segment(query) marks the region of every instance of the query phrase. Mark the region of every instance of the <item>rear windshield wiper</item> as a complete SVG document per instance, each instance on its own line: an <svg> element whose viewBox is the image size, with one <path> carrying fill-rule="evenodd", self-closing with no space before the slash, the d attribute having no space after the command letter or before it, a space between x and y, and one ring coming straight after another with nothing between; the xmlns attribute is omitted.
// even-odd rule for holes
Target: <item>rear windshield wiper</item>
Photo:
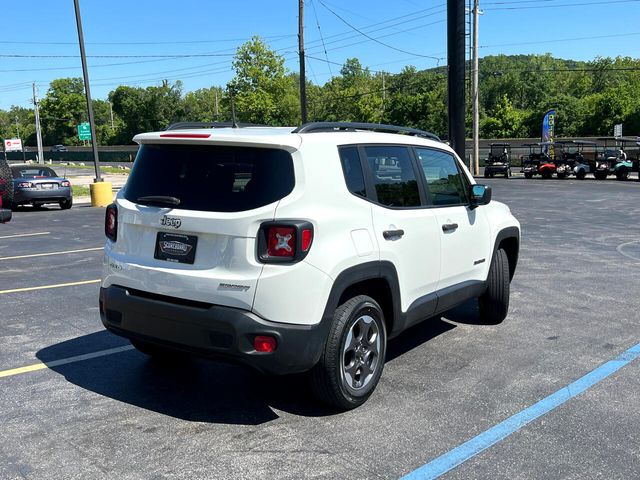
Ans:
<svg viewBox="0 0 640 480"><path fill-rule="evenodd" d="M148 205L159 205L163 206L166 205L173 206L177 206L181 203L180 199L175 197L169 196L142 196L137 199L137 203Z"/></svg>

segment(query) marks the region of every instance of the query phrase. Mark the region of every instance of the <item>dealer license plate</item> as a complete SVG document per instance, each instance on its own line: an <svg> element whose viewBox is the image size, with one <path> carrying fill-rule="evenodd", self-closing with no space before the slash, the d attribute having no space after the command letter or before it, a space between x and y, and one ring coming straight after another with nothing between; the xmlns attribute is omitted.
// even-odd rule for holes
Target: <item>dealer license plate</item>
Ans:
<svg viewBox="0 0 640 480"><path fill-rule="evenodd" d="M165 232L158 232L155 249L154 258L167 261L179 263L193 264L198 240L197 236Z"/></svg>

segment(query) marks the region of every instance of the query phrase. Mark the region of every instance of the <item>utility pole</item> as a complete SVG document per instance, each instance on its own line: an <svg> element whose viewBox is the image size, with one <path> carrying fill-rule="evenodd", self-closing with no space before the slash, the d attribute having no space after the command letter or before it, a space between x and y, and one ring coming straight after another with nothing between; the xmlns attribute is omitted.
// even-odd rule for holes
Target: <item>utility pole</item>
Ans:
<svg viewBox="0 0 640 480"><path fill-rule="evenodd" d="M304 43L304 0L299 0L299 23L298 21L299 32L298 36L299 40L300 81L300 93L301 115L301 120L302 124L307 122L306 88L305 62Z"/></svg>
<svg viewBox="0 0 640 480"><path fill-rule="evenodd" d="M34 81L32 85L33 89L33 99L35 116L36 130L37 147L38 163L40 164L44 163L43 152L42 139L40 122L39 109L39 101L37 97L37 94L35 82Z"/></svg>
<svg viewBox="0 0 640 480"><path fill-rule="evenodd" d="M113 113L112 104L109 100L110 112L110 116L111 126L112 132L114 129L114 122Z"/></svg>
<svg viewBox="0 0 640 480"><path fill-rule="evenodd" d="M473 172L475 175L479 175L479 101L478 78L478 39L479 9L479 0L474 0L473 15L473 56L472 79L473 126Z"/></svg>
<svg viewBox="0 0 640 480"><path fill-rule="evenodd" d="M102 182L99 164L99 157L97 145L97 139L95 129L95 122L92 104L86 58L80 10L79 4L79 0L74 0L75 13L76 19L80 50L84 84L88 113L90 127L91 139L94 161L96 175L95 182Z"/></svg>
<svg viewBox="0 0 640 480"><path fill-rule="evenodd" d="M448 65L448 116L449 138L452 148L464 162L465 156L465 4L464 0L447 0L447 24L448 39L447 43Z"/></svg>
<svg viewBox="0 0 640 480"><path fill-rule="evenodd" d="M16 134L17 138L20 138L19 127L19 123L18 116L15 116L16 128Z"/></svg>
<svg viewBox="0 0 640 480"><path fill-rule="evenodd" d="M219 107L218 92L217 87L215 87L214 94L215 94L214 113L214 121L216 121L218 120L219 112Z"/></svg>

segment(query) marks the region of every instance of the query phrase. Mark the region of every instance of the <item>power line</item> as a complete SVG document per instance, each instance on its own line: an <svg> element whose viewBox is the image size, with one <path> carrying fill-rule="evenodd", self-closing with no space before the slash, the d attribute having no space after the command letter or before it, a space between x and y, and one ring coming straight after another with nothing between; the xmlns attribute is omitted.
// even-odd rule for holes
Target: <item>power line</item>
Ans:
<svg viewBox="0 0 640 480"><path fill-rule="evenodd" d="M629 33L615 34L594 36L569 38L548 40L540 40L533 42L518 42L514 43L512 42L503 44L483 45L479 46L479 48L488 48L510 46L517 46L534 44L563 42L572 41L590 40L595 39L610 38L640 35L640 32L631 32Z"/></svg>
<svg viewBox="0 0 640 480"><path fill-rule="evenodd" d="M606 1L586 2L582 3L560 4L553 4L545 5L544 9L549 8L559 8L579 6L604 5L616 4L625 3L636 3L640 1L640 0L610 0ZM483 7L484 10L490 10L494 11L499 10L513 10L536 9L540 8L537 4L532 6L510 6L488 7ZM517 2L520 3L525 3L523 2Z"/></svg>
<svg viewBox="0 0 640 480"><path fill-rule="evenodd" d="M315 7L315 3L311 0L311 3L314 13L318 30L322 44L326 60L329 67L330 73L332 77L333 75L331 69L330 63L328 59L328 56L325 43L324 40L320 26L317 14L317 11Z"/></svg>
<svg viewBox="0 0 640 480"><path fill-rule="evenodd" d="M369 39L384 46L393 50L397 51L411 55L426 58L430 58L436 60L440 60L437 58L419 54L400 49L380 41L364 32L351 24L335 12L330 8L321 0L319 0L320 4L324 6L328 10L335 16L348 26L357 32Z"/></svg>

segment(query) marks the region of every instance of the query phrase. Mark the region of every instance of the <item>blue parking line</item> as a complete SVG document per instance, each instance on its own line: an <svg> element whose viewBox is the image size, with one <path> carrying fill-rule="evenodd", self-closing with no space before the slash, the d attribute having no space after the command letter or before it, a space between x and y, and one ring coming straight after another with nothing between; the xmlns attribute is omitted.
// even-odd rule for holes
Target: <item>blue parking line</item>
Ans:
<svg viewBox="0 0 640 480"><path fill-rule="evenodd" d="M614 359L609 361L577 380L527 408L435 459L403 477L401 480L416 480L435 479L510 435L529 423L554 409L593 386L636 359L640 356L640 342L624 352Z"/></svg>

